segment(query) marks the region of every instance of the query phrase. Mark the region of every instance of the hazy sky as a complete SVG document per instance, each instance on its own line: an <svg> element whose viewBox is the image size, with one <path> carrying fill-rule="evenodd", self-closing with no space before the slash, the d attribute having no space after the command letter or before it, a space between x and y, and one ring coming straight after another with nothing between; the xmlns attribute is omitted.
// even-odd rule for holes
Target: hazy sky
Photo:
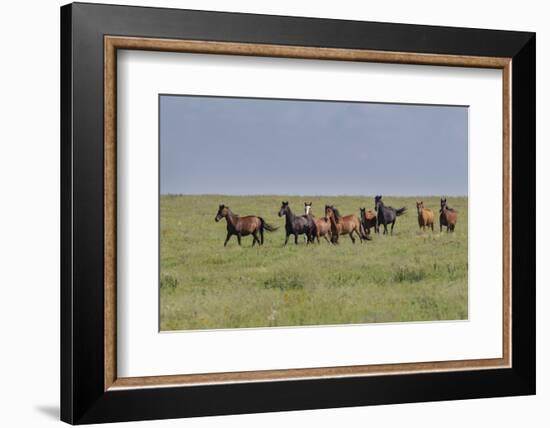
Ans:
<svg viewBox="0 0 550 428"><path fill-rule="evenodd" d="M438 106L235 98L179 96L162 95L160 99L160 167L161 193L194 194L206 193L243 195L254 194L326 195L468 195L468 108L460 106Z"/></svg>

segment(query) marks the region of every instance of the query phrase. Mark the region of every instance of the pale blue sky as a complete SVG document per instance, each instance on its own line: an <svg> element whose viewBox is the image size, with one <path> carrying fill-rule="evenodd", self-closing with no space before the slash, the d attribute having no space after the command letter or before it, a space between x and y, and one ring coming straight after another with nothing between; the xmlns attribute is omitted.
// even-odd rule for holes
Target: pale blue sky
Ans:
<svg viewBox="0 0 550 428"><path fill-rule="evenodd" d="M294 195L468 195L468 108L463 106L440 106L237 98L160 95L160 177L162 194L221 194L242 195L265 194Z"/></svg>

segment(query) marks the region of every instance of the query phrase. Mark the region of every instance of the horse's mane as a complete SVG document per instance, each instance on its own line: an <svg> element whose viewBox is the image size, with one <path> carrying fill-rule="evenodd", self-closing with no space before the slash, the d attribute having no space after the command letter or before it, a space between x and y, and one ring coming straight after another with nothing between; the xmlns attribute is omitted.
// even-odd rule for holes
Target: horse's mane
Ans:
<svg viewBox="0 0 550 428"><path fill-rule="evenodd" d="M446 204L445 206L440 209L440 213L442 213L444 209L448 209L446 210L450 211L454 213L457 213L458 211L456 209L448 207Z"/></svg>
<svg viewBox="0 0 550 428"><path fill-rule="evenodd" d="M334 213L335 218L337 222L340 220L341 216L338 209L333 206L332 209Z"/></svg>
<svg viewBox="0 0 550 428"><path fill-rule="evenodd" d="M228 214L234 217L239 217L239 215L233 212L230 208L226 206L225 208L227 208Z"/></svg>

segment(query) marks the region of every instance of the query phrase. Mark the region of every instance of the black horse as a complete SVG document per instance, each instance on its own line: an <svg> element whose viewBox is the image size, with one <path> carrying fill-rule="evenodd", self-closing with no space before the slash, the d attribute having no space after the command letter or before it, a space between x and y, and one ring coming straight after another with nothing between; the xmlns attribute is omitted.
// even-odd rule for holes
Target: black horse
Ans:
<svg viewBox="0 0 550 428"><path fill-rule="evenodd" d="M287 243L290 235L294 235L295 240L295 244L298 244L298 235L305 234L307 239L307 243L313 242L316 234L316 227L313 219L311 215L301 216L297 216L293 214L289 206L288 201L283 201L280 209L278 213L279 217L285 216L285 227L286 233L285 246Z"/></svg>
<svg viewBox="0 0 550 428"><path fill-rule="evenodd" d="M378 194L375 198L375 206L374 208L377 213L377 221L378 227L383 224L384 228L384 234L387 234L387 225L391 223L391 235L393 235L393 231L396 220L396 217L401 215L406 212L406 206L399 209L395 209L390 206L386 207L382 201L382 196Z"/></svg>

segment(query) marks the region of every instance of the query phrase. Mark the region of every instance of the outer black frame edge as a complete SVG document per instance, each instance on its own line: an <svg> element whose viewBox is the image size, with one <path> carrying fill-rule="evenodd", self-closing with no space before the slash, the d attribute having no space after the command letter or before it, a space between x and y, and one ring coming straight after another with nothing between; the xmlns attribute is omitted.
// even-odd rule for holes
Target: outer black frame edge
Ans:
<svg viewBox="0 0 550 428"><path fill-rule="evenodd" d="M536 389L536 231L534 225L528 228L521 227L520 212L525 208L535 212L536 208L536 37L534 32L527 42L513 58L512 65L512 231L512 347L513 367L526 383L525 387L534 394Z"/></svg>
<svg viewBox="0 0 550 428"><path fill-rule="evenodd" d="M60 97L61 114L60 119L60 127L61 139L60 154L61 158L60 185L61 189L60 198L60 228L61 232L60 243L61 256L60 261L61 294L60 333L60 372L61 376L60 401L60 416L62 420L70 423L74 422L73 413L74 404L73 400L72 329L72 257L72 214L71 210L72 200L72 105L72 8L70 5L61 8L60 13L61 32L60 43L61 61L60 65L61 79L60 86L61 90Z"/></svg>
<svg viewBox="0 0 550 428"><path fill-rule="evenodd" d="M507 369L330 379L266 382L226 385L103 391L103 35L117 35L353 48L448 54L513 57L512 122L513 205L535 210L535 34L530 33L317 19L88 4L62 6L61 15L61 420L76 424L324 408L535 394L535 226L520 225L517 210L513 211L512 261L513 277L512 311L513 323L513 368Z"/></svg>

